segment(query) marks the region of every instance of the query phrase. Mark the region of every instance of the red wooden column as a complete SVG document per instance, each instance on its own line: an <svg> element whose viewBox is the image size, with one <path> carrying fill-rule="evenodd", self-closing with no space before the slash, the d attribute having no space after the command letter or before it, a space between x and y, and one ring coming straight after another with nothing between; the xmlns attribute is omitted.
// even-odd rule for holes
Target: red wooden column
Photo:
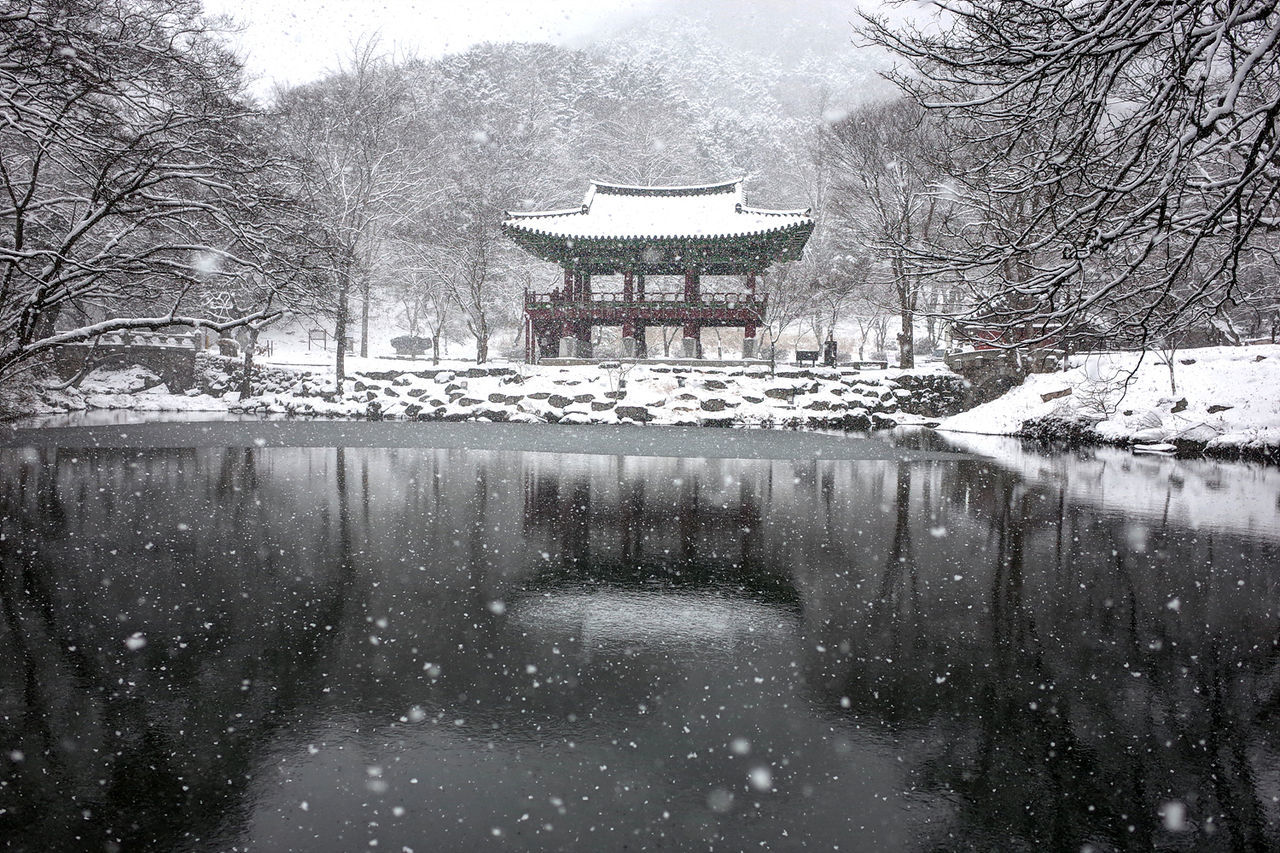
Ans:
<svg viewBox="0 0 1280 853"><path fill-rule="evenodd" d="M684 357L689 358L701 358L701 347L700 336L701 326L699 322L690 320L684 324L683 333L683 339ZM700 301L700 283L698 270L691 268L685 274L684 300L691 308Z"/></svg>
<svg viewBox="0 0 1280 853"><path fill-rule="evenodd" d="M635 324L636 358L643 358L647 357L647 326L638 320ZM635 300L645 302L645 273L638 273L635 277Z"/></svg>
<svg viewBox="0 0 1280 853"><path fill-rule="evenodd" d="M744 333L742 355L744 359L756 358L758 350L758 343L756 339L757 331L756 325L749 323L744 326ZM754 301L756 290L756 273L752 271L747 273L746 280L746 291L749 298Z"/></svg>
<svg viewBox="0 0 1280 853"><path fill-rule="evenodd" d="M698 270L691 268L685 272L684 296L684 300L689 303L697 302L700 298L700 279Z"/></svg>
<svg viewBox="0 0 1280 853"><path fill-rule="evenodd" d="M624 357L631 358L636 356L636 325L629 315L624 317L622 324L622 353Z"/></svg>
<svg viewBox="0 0 1280 853"><path fill-rule="evenodd" d="M577 340L574 320L565 319L562 324L559 342L559 356L562 358L572 358L577 356Z"/></svg>
<svg viewBox="0 0 1280 853"><path fill-rule="evenodd" d="M562 294L563 301L572 301L574 285L574 274L568 267L564 271L564 280Z"/></svg>
<svg viewBox="0 0 1280 853"><path fill-rule="evenodd" d="M624 357L634 357L636 353L636 343L635 339L636 327L631 309L624 308L622 327L622 344ZM632 303L634 298L634 274L630 271L624 271L622 298L624 303Z"/></svg>
<svg viewBox="0 0 1280 853"><path fill-rule="evenodd" d="M590 358L592 354L592 346L591 337L593 324L589 318L579 322L577 332L577 358ZM589 273L582 273L580 277L580 299L584 303L586 310L590 311L591 295L591 277Z"/></svg>

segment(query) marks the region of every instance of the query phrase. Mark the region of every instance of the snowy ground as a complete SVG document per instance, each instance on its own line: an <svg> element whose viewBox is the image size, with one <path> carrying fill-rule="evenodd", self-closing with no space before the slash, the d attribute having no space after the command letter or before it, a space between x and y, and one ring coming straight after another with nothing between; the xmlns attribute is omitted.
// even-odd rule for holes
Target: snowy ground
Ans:
<svg viewBox="0 0 1280 853"><path fill-rule="evenodd" d="M1167 360L1161 353L1114 353L1074 357L1067 372L1034 375L998 399L944 420L938 428L946 431L995 435L1013 435L1027 432L1023 424L1044 419L1071 429L1083 429L1102 441L1134 444L1136 449L1171 449L1180 442L1223 450L1258 450L1280 446L1280 345L1217 347L1182 350L1174 353L1173 388Z"/></svg>
<svg viewBox="0 0 1280 853"><path fill-rule="evenodd" d="M964 392L960 380L936 362L914 371L778 367L773 373L765 363L723 367L612 363L572 366L535 366L497 360L481 367L455 359L433 367L428 359L348 358L349 379L341 396L333 394L332 352L316 349L309 353L294 340L262 359L256 396L241 401L235 360L206 356L202 389L173 395L143 368L95 371L75 389L48 392L24 405L43 425L284 415L378 419L759 426L864 429L933 422L947 432L994 435L1069 435L1089 441L1130 444L1139 450L1207 449L1211 452L1275 453L1280 446L1280 345L1189 349L1174 354L1173 387L1163 354L1117 353L1074 357L1066 372L1034 375L995 401L943 419L939 416L958 409Z"/></svg>

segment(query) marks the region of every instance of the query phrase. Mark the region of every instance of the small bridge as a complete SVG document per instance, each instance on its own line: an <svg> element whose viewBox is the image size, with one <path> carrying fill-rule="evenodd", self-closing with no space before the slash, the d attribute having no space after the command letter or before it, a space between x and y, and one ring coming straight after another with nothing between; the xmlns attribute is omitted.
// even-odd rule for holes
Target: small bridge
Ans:
<svg viewBox="0 0 1280 853"><path fill-rule="evenodd" d="M154 372L171 391L182 393L195 385L195 356L200 347L198 334L144 331L123 331L103 334L90 342L67 344L59 347L54 356L54 369L65 380L99 367L122 368L136 364Z"/></svg>
<svg viewBox="0 0 1280 853"><path fill-rule="evenodd" d="M951 353L944 356L944 361L951 370L967 379L971 383L970 404L977 405L994 399L1022 382L1031 373L1050 373L1060 369L1065 356L1061 350L1049 349L1026 350L1017 348L1002 349L988 348Z"/></svg>

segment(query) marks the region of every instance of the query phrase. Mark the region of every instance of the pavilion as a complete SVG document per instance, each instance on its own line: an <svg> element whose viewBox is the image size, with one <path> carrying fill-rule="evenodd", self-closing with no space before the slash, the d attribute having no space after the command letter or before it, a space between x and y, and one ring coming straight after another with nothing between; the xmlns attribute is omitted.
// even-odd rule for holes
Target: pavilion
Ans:
<svg viewBox="0 0 1280 853"><path fill-rule="evenodd" d="M687 186L632 186L592 182L582 204L571 209L506 213L503 231L530 254L563 267L563 286L548 293L525 292L526 359L531 362L543 357L590 358L593 326L621 326L624 357L645 357L648 326L682 326L684 356L702 358L701 329L705 327L743 327L743 358L756 356L756 331L765 321L768 297L756 295L757 278L772 262L798 260L815 224L809 210L770 210L746 206L742 179L714 184ZM703 291L702 276L743 276L744 291ZM684 276L683 292L661 293L646 290L646 276ZM596 292L593 277L622 275L621 292Z"/></svg>

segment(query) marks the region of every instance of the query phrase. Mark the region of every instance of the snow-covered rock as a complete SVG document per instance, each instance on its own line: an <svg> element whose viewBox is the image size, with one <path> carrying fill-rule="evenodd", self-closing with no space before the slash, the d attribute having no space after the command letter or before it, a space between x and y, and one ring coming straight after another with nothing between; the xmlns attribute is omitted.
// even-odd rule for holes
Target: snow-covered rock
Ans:
<svg viewBox="0 0 1280 853"><path fill-rule="evenodd" d="M1211 452L1275 454L1280 447L1280 344L1240 347L1213 347L1181 351L1175 355L1172 371L1161 354L1125 352L1072 357L1067 371L1034 375L995 400L941 421L941 430L994 435L1016 435L1129 444L1167 444L1186 449L1205 449Z"/></svg>

